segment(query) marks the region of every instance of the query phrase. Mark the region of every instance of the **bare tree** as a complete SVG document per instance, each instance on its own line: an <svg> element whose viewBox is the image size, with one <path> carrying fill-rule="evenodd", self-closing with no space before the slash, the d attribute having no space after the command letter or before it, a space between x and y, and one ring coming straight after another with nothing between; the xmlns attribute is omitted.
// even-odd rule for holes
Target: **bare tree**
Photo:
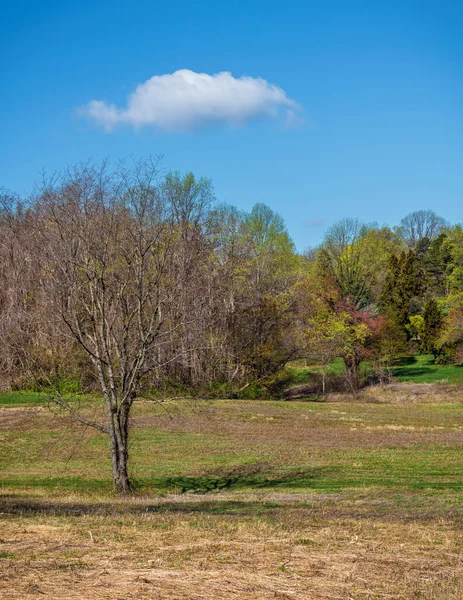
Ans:
<svg viewBox="0 0 463 600"><path fill-rule="evenodd" d="M419 241L424 238L431 240L437 237L441 230L447 226L447 222L443 218L439 216L432 210L421 210L410 213L400 221L400 225L396 229L397 233L401 236L405 243L411 248L415 248Z"/></svg>
<svg viewBox="0 0 463 600"><path fill-rule="evenodd" d="M201 370L201 350L204 346L204 339L200 339L198 328L202 329L206 324L205 306L208 301L209 294L205 293L208 251L205 233L211 207L215 200L211 181L205 178L196 179L191 172L182 177L179 173L168 173L163 182L162 191L172 209L172 222L175 245L171 274L175 284L175 296L170 304L172 321L184 324L177 328L172 339L174 352L178 351L179 357L172 365L175 370L176 378L189 385L197 383Z"/></svg>
<svg viewBox="0 0 463 600"><path fill-rule="evenodd" d="M105 164L100 168L85 164L44 187L37 202L42 239L45 246L42 263L44 292L54 298L54 309L66 327L68 334L90 359L107 408L107 420L105 424L90 421L85 414L81 414L57 392L53 399L79 421L109 435L114 486L118 493L127 493L132 489L128 474L128 448L130 412L145 375L159 367L158 346L163 343L168 327L164 322L162 308L165 297L166 277L172 246L171 205L162 193L157 161L142 161L129 171L123 168L110 172Z"/></svg>
<svg viewBox="0 0 463 600"><path fill-rule="evenodd" d="M40 348L43 331L37 326L37 284L39 273L38 253L34 251L34 227L30 212L18 196L5 190L0 190L0 332L2 343L0 350L0 365L3 385L20 384L22 360L25 348Z"/></svg>

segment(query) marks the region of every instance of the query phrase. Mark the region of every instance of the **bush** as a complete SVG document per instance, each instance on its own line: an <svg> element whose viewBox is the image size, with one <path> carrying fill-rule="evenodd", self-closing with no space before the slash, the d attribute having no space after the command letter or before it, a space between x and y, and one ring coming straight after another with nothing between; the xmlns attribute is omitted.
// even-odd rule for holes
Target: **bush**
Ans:
<svg viewBox="0 0 463 600"><path fill-rule="evenodd" d="M40 378L36 380L27 379L23 377L16 379L12 386L13 390L29 391L34 392L50 392L57 391L62 394L77 394L82 392L82 387L80 378L76 375L68 375L58 374L44 379Z"/></svg>

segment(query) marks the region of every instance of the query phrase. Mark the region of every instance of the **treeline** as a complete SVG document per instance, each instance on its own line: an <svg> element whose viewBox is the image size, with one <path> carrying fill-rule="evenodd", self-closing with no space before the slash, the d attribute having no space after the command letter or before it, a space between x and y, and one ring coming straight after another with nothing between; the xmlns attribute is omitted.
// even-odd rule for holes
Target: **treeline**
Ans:
<svg viewBox="0 0 463 600"><path fill-rule="evenodd" d="M130 403L136 394L195 393L206 395L232 395L255 382L269 383L290 360L303 359L324 369L336 358L343 358L348 385L354 389L360 385L359 365L368 360L379 379L387 376L387 369L398 355L413 352L433 353L436 361L457 363L463 361L463 228L446 223L432 211L418 211L407 216L393 229L346 218L329 229L321 246L298 254L281 217L264 204L256 204L249 213L216 202L210 180L174 173L164 174L156 160L146 160L125 168L84 164L43 182L27 201L5 190L1 195L0 226L0 365L3 386L49 386L59 391L67 387L84 391L96 386L105 396Z"/></svg>

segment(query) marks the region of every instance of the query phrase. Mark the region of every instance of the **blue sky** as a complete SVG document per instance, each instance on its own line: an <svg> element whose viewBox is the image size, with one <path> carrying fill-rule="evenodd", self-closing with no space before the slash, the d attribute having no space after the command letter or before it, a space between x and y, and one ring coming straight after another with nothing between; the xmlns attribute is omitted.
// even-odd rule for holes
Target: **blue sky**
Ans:
<svg viewBox="0 0 463 600"><path fill-rule="evenodd" d="M217 1L81 1L74 3L18 0L3 7L0 28L0 185L28 194L43 169L50 173L82 160L163 154L165 167L212 178L218 199L247 210L256 202L265 202L283 216L299 250L318 243L329 224L347 216L394 225L409 211L431 208L452 222L463 222L463 5L456 1L387 2ZM235 105L235 98L221 95L212 109L216 118L212 124L203 111L191 128L164 127L161 121L136 126L122 119L109 131L81 110L95 99L119 107L121 116L134 89L151 78L186 69L211 75L228 70L237 81L244 75L274 84L296 103L297 123L287 126L288 105L276 102L268 88L253 114L236 123L228 115ZM170 126L178 113L168 99ZM158 87L144 101L159 101Z"/></svg>

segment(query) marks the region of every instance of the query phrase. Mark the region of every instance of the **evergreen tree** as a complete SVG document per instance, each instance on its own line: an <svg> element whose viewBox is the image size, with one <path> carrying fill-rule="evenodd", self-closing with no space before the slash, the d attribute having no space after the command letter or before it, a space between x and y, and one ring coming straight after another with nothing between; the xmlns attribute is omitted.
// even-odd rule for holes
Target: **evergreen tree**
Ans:
<svg viewBox="0 0 463 600"><path fill-rule="evenodd" d="M437 342L442 328L443 322L442 315L437 303L434 299L429 299L426 304L423 313L423 320L424 322L422 340L422 347L425 352L432 353L436 359L438 353Z"/></svg>
<svg viewBox="0 0 463 600"><path fill-rule="evenodd" d="M422 289L422 272L417 254L412 250L401 253L399 257L393 255L390 259L384 285L379 300L379 306L382 311L386 315L400 326L406 328L410 316L416 312L413 306L413 300L420 296Z"/></svg>
<svg viewBox="0 0 463 600"><path fill-rule="evenodd" d="M421 263L424 274L424 284L429 292L438 296L442 296L447 294L447 286L446 279L448 268L452 259L451 249L449 243L449 238L445 233L441 233L440 235L429 243L426 250L421 257Z"/></svg>

